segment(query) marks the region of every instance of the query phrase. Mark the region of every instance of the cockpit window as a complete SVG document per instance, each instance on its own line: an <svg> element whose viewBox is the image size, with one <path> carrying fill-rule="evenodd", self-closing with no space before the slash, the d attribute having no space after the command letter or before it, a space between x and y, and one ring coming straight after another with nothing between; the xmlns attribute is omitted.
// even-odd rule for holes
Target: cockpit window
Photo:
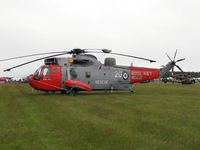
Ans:
<svg viewBox="0 0 200 150"><path fill-rule="evenodd" d="M43 71L43 76L50 76L50 68L44 68Z"/></svg>
<svg viewBox="0 0 200 150"><path fill-rule="evenodd" d="M42 71L42 68L40 68L36 70L35 73L36 74L40 76Z"/></svg>
<svg viewBox="0 0 200 150"><path fill-rule="evenodd" d="M85 72L85 74L86 78L90 78L91 76L91 72Z"/></svg>
<svg viewBox="0 0 200 150"><path fill-rule="evenodd" d="M59 72L59 68L54 68L53 71L55 72Z"/></svg>

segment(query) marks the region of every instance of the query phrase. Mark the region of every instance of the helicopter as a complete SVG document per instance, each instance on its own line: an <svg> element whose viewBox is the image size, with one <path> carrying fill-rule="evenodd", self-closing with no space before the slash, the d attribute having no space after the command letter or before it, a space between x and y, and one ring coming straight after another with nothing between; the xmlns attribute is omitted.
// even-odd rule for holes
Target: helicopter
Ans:
<svg viewBox="0 0 200 150"><path fill-rule="evenodd" d="M116 65L116 59L112 57L106 57L103 64L99 61L96 56L90 53L100 53L116 55L139 59L151 62L157 62L153 60L140 57L124 54L114 53L108 49L84 49L76 48L69 51L65 51L33 54L5 59L0 60L1 61L5 61L27 57L36 56L40 55L53 54L53 55L48 56L40 58L9 68L3 71L9 71L15 68L41 60L44 60L44 65L35 71L35 73L31 74L28 80L31 87L37 90L48 92L52 91L53 92L57 91L61 91L61 93L66 93L72 97L80 91L84 91L105 90L103 91L112 90L127 90L131 93L135 93L132 89L133 84L139 82L150 80L163 77L168 71L174 68L174 66L181 68L175 64L179 62L186 59L180 59L176 61L175 60L177 49L174 56L174 60L169 59L171 60L167 65L163 67L158 69L154 68L138 67L132 65L128 66ZM73 55L70 57L56 57L59 56L67 54Z"/></svg>
<svg viewBox="0 0 200 150"><path fill-rule="evenodd" d="M4 77L0 77L0 81L5 82L6 80L6 78Z"/></svg>

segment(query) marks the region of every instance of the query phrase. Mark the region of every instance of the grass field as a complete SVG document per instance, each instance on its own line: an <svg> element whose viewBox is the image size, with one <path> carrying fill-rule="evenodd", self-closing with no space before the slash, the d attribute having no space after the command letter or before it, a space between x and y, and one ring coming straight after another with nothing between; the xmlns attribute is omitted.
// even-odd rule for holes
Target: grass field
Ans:
<svg viewBox="0 0 200 150"><path fill-rule="evenodd" d="M84 92L74 97L70 97L65 95L55 94L51 94L47 95L41 92L36 91L32 91L28 84L8 84L0 85L0 150L14 149L25 150L35 150L39 149L50 150L60 150L64 149L69 150L101 150L105 149L118 150L200 150L200 84L190 85L154 83L148 84L134 84L135 95L130 95L124 91L120 91L112 93L104 94L104 92Z"/></svg>

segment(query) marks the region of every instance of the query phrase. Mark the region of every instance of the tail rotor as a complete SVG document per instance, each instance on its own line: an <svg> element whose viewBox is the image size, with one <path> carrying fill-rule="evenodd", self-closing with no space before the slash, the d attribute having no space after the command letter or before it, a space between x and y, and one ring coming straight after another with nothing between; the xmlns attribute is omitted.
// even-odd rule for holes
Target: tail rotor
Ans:
<svg viewBox="0 0 200 150"><path fill-rule="evenodd" d="M175 64L178 62L185 60L185 58L177 60L174 59L176 59L177 51L179 50L176 49L173 60L171 59L167 53L166 54L170 61L171 61L172 69L171 76L174 77L174 67L176 67L182 72L184 71L177 65Z"/></svg>

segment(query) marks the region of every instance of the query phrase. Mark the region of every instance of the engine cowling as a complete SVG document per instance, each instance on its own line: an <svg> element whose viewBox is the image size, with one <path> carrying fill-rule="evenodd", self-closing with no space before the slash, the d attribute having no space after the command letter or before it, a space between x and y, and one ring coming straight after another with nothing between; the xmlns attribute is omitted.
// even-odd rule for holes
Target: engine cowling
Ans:
<svg viewBox="0 0 200 150"><path fill-rule="evenodd" d="M116 59L111 57L107 58L105 58L104 65L107 66L115 66L116 64Z"/></svg>

